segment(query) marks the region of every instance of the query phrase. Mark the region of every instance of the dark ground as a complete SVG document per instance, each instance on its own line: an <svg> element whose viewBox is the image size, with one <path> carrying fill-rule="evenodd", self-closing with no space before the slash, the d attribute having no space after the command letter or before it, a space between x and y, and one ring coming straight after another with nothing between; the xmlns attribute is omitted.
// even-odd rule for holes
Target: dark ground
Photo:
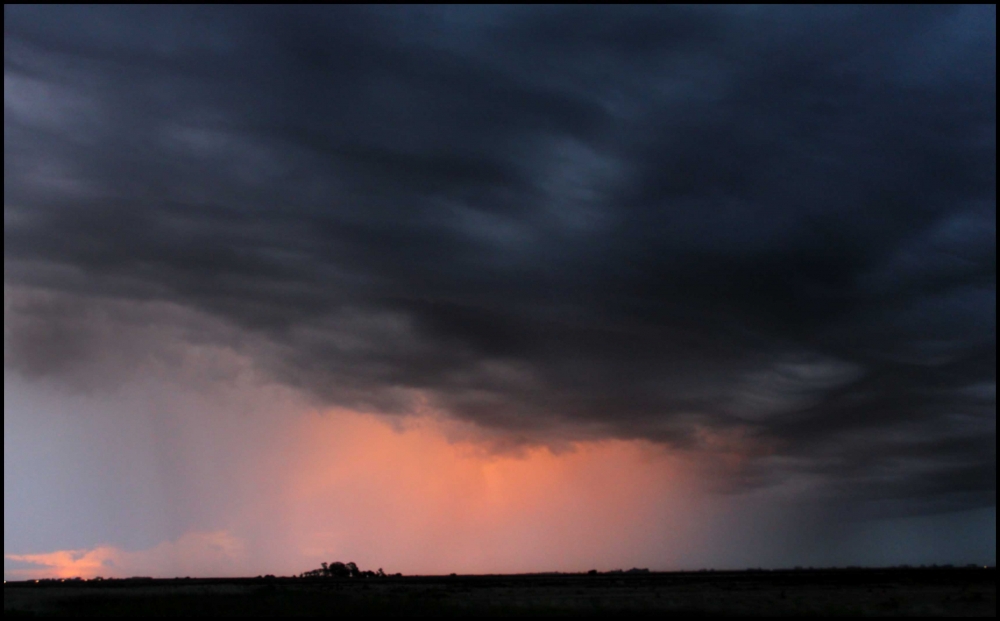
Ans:
<svg viewBox="0 0 1000 621"><path fill-rule="evenodd" d="M319 616L362 615L419 616L423 615L550 616L617 613L776 616L804 615L819 616L859 615L870 616L996 616L996 571L992 569L845 570L569 575L420 577L396 577L373 579L321 579L135 580L73 583L5 583L4 616Z"/></svg>

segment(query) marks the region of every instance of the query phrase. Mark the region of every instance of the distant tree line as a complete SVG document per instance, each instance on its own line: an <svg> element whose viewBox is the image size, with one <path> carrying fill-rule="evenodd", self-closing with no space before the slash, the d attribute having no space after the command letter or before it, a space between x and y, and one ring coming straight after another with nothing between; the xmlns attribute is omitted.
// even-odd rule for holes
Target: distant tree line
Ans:
<svg viewBox="0 0 1000 621"><path fill-rule="evenodd" d="M386 578L387 576L381 567L376 571L366 571L360 570L356 564L352 562L345 563L339 562L327 563L323 562L321 568L302 573L300 577L305 578ZM397 577L402 574L396 574Z"/></svg>

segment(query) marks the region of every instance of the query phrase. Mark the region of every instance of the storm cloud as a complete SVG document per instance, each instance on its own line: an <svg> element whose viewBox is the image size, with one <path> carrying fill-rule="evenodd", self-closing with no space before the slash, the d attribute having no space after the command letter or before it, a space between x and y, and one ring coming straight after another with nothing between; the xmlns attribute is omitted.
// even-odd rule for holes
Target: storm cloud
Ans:
<svg viewBox="0 0 1000 621"><path fill-rule="evenodd" d="M732 490L807 480L840 497L906 504L922 512L996 506L996 7L642 8L638 7L68 8L5 6L4 209L5 366L28 376L59 376L104 355L147 347L125 336L138 326L183 325L178 309L209 319L170 333L185 341L222 340L247 349L266 373L329 404L401 415L427 405L486 428L539 442L585 438L650 439L676 448L708 451L733 441L747 454L741 476L726 481Z"/></svg>

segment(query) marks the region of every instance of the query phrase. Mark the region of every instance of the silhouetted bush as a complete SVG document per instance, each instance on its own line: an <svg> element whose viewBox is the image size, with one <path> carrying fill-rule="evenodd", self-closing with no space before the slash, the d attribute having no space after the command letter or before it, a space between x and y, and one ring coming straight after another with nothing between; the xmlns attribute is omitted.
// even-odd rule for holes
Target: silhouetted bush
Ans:
<svg viewBox="0 0 1000 621"><path fill-rule="evenodd" d="M321 569L311 570L300 575L301 578L318 578L322 577L331 578L377 578L386 577L385 572L380 568L377 572L360 570L356 564L352 562L345 563L339 562L328 563L322 563Z"/></svg>

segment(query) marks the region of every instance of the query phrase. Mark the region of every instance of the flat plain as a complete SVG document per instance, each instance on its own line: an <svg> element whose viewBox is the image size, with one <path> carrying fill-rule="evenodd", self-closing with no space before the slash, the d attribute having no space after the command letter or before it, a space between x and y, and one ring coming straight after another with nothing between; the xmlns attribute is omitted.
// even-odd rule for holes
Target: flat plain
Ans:
<svg viewBox="0 0 1000 621"><path fill-rule="evenodd" d="M913 616L996 617L996 569L950 569L820 570L664 573L555 574L490 576L392 577L372 579L292 578L151 580L147 579L76 582L5 583L4 614L16 617L43 616L322 616L361 615L416 616L580 616L625 613L634 615L761 616Z"/></svg>

